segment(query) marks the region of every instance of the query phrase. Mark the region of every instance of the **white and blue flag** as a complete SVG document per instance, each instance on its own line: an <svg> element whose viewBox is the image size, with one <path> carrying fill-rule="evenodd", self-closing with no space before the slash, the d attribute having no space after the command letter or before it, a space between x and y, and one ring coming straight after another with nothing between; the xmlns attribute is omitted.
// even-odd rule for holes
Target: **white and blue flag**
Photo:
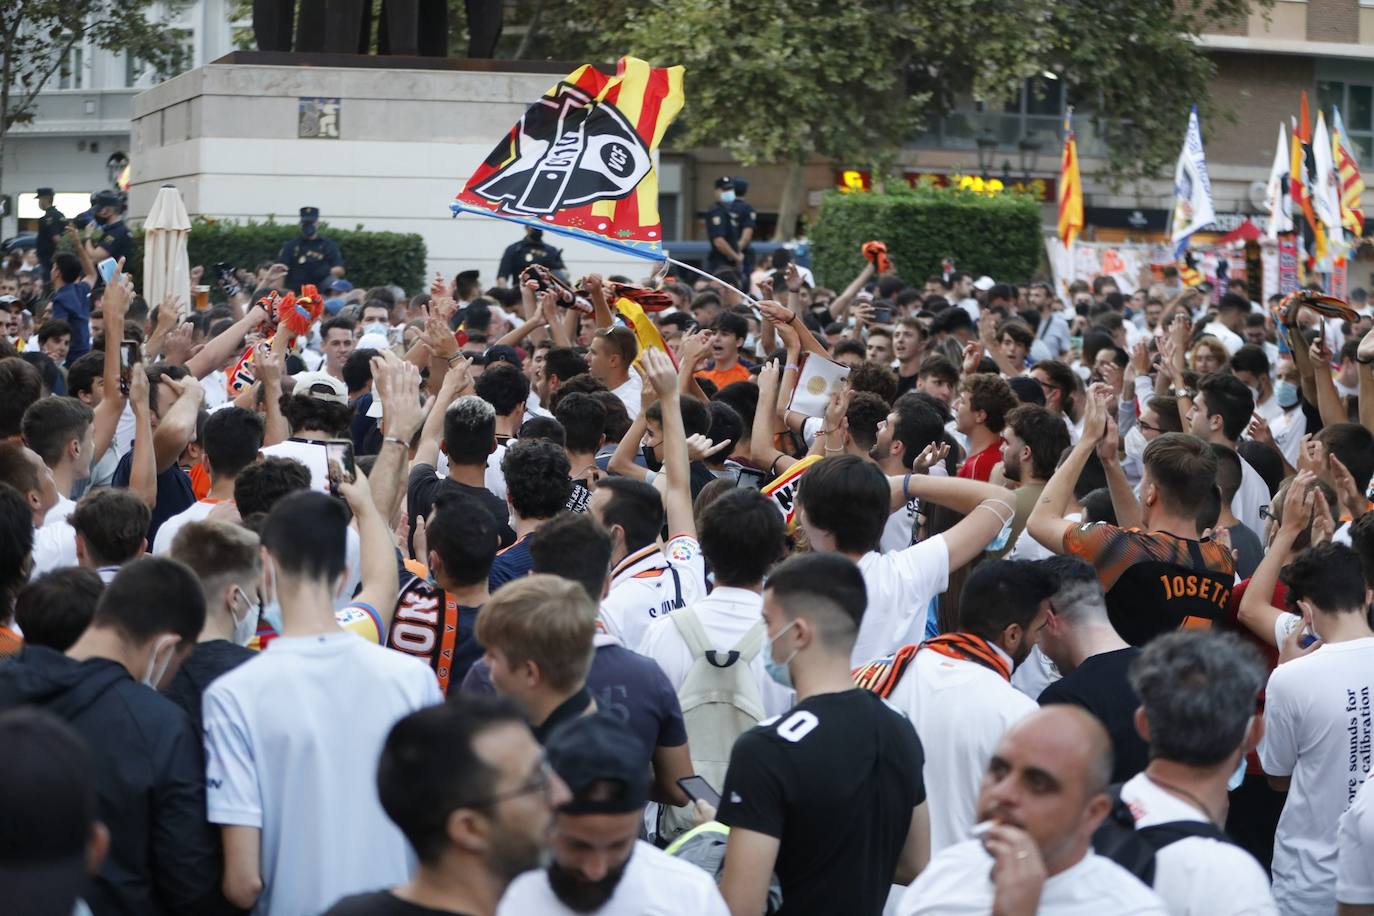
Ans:
<svg viewBox="0 0 1374 916"><path fill-rule="evenodd" d="M1174 185L1175 202L1171 217L1171 240L1175 247L1175 258L1181 257L1192 234L1213 224L1215 215L1196 106L1192 107L1187 132L1181 153L1176 166Z"/></svg>

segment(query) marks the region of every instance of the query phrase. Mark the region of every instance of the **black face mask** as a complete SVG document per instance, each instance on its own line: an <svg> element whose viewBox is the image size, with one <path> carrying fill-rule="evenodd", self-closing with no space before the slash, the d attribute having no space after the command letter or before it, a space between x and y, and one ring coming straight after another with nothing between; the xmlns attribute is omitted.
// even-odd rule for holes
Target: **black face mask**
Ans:
<svg viewBox="0 0 1374 916"><path fill-rule="evenodd" d="M645 445L641 447L642 455L647 469L656 472L661 471L661 463L655 458L652 446Z"/></svg>
<svg viewBox="0 0 1374 916"><path fill-rule="evenodd" d="M302 231L302 235L308 238L314 238L318 233L318 227L314 224L307 224L302 226L301 231Z"/></svg>
<svg viewBox="0 0 1374 916"><path fill-rule="evenodd" d="M611 870L599 881L590 882L578 876L576 872L564 869L555 861L548 866L547 872L551 890L562 903L574 912L587 913L595 912L611 899L630 861L629 857L618 868Z"/></svg>

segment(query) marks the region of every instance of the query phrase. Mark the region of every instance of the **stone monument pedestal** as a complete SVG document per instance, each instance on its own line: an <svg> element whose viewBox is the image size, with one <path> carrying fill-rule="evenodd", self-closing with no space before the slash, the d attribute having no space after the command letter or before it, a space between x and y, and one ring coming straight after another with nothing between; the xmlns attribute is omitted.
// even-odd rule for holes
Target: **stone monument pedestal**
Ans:
<svg viewBox="0 0 1374 916"><path fill-rule="evenodd" d="M449 206L476 166L535 99L576 66L560 63L237 52L148 89L133 100L129 219L144 219L160 185L176 183L190 214L239 221L273 217L279 222L296 223L300 206L318 206L322 220L337 227L419 233L427 241L429 274L479 268L483 285L492 285L503 248L522 237L521 226L480 216L452 217ZM648 275L653 263L549 232L545 239L562 249L573 273L622 273L636 279Z"/></svg>

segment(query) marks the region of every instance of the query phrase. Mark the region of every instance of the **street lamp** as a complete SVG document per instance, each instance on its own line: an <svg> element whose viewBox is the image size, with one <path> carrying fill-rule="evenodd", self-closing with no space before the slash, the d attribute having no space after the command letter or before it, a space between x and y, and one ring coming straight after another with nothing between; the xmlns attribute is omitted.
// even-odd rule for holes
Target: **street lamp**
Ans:
<svg viewBox="0 0 1374 916"><path fill-rule="evenodd" d="M976 137L977 154L978 164L981 176L986 178L992 167L995 154L998 144L998 139L995 133L989 128L984 128Z"/></svg>
<svg viewBox="0 0 1374 916"><path fill-rule="evenodd" d="M118 180L125 167L129 164L129 158L122 152L117 151L109 156L106 163L107 175L107 185L111 188L116 188Z"/></svg>
<svg viewBox="0 0 1374 916"><path fill-rule="evenodd" d="M1043 143L1032 134L1025 134L1018 143L1019 161L1024 180L1028 180L1032 172L1036 170L1038 158Z"/></svg>

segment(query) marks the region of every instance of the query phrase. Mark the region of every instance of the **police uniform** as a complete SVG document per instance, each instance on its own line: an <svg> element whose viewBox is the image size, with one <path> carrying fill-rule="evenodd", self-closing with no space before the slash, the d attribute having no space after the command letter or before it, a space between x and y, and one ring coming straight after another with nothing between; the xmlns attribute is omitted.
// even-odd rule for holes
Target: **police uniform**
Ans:
<svg viewBox="0 0 1374 916"><path fill-rule="evenodd" d="M102 248L107 252L107 256L116 260L129 257L132 246L132 237L130 231L121 218L114 221L100 226L93 238L93 243L97 248Z"/></svg>
<svg viewBox="0 0 1374 916"><path fill-rule="evenodd" d="M735 222L737 234L741 238L746 229L754 229L756 225L756 211L748 201L737 196L730 206ZM746 284L755 266L755 258L753 244L756 238L751 237L750 245L743 250L744 260L741 270ZM735 179L737 195L742 183L742 179Z"/></svg>
<svg viewBox="0 0 1374 916"><path fill-rule="evenodd" d="M332 268L342 266L343 262L337 245L331 240L321 236L307 237L303 235L285 244L279 253L278 261L288 267L285 287L298 292L304 284L312 284L321 288L331 275ZM302 223L312 223L318 220L319 210L313 207L303 207L300 211Z"/></svg>
<svg viewBox="0 0 1374 916"><path fill-rule="evenodd" d="M706 259L706 270L712 273L724 267L736 268L738 265L715 247L714 240L722 237L732 249L738 253L740 232L739 215L733 207L737 199L729 203L718 200L705 216L708 240L711 244ZM717 179L714 186L718 190L730 190L734 188L733 179L726 177Z"/></svg>
<svg viewBox="0 0 1374 916"><path fill-rule="evenodd" d="M38 220L36 244L36 253L40 263L42 282L47 283L50 275L51 263L56 250L57 241L63 233L66 223L65 215L55 207L50 206L44 211L44 215ZM50 188L38 188L36 197L52 197L54 191Z"/></svg>
<svg viewBox="0 0 1374 916"><path fill-rule="evenodd" d="M520 273L531 264L539 264L553 271L566 271L560 250L542 242L542 233L530 233L524 238L506 248L501 259L498 271L498 278L509 278L513 284L518 281Z"/></svg>

